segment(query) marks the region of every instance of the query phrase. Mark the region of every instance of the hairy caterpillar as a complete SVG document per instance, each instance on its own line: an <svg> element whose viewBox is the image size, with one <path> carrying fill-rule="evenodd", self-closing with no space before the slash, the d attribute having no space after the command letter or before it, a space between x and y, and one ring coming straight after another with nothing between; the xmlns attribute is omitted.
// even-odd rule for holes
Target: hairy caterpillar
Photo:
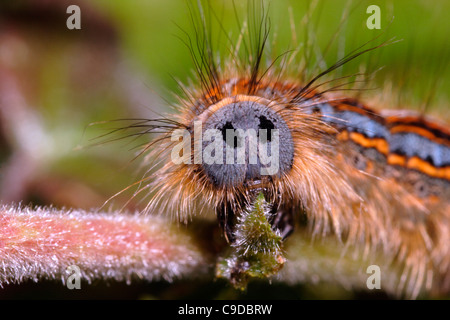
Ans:
<svg viewBox="0 0 450 320"><path fill-rule="evenodd" d="M135 195L152 190L147 208L150 212L159 206L185 220L199 212L215 212L229 242L233 243L237 218L261 191L271 205L273 228L286 238L294 229L316 236L329 237L369 251L378 251L400 268L400 282L410 282L409 294L414 297L423 289L438 293L448 293L450 286L450 233L449 229L450 133L446 127L420 114L378 111L361 100L334 91L342 89L349 77L330 78L331 72L361 55L384 45L362 47L348 54L332 66L309 77L289 72L294 54L290 53L264 63L265 51L270 46L268 21L264 11L249 11L258 18L247 26L239 25L240 33L237 41L231 40L228 61L217 61L204 8L200 7L197 17L192 17L195 34L186 40L193 57L198 79L198 86L184 87L185 95L178 104L178 112L160 119L140 120L126 128L143 128L141 134L163 130L160 136L145 147L143 152L150 151L148 158L155 165L149 165L148 176L141 181ZM199 142L194 126L197 121L203 124L203 129L215 129L222 133L224 158L228 144L226 130L266 130L268 141L272 130L277 129L281 137L279 171L273 175L260 175L261 163L248 165L249 154L246 150L246 165L208 164L196 160L208 145ZM177 151L182 160L176 165L170 157L185 132L187 138ZM306 227L298 226L300 216L306 220ZM182 134L173 139L173 133L178 130ZM250 142L247 138L244 143L247 149ZM234 148L240 143L234 139Z"/></svg>

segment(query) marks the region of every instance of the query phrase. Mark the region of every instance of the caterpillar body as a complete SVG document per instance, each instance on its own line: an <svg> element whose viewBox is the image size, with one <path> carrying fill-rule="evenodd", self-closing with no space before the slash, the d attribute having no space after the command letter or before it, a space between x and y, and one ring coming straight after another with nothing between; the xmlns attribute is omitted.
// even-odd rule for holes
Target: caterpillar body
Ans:
<svg viewBox="0 0 450 320"><path fill-rule="evenodd" d="M229 62L221 64L216 61L201 7L199 21L194 20L196 41L188 41L199 81L194 88L182 87L186 97L180 99L176 113L163 118L138 121L138 127L144 127L146 132L163 131L160 136L145 147L155 165L148 170L152 174L140 182L137 194L147 190L153 190L146 210L152 211L159 206L187 221L188 217L199 212L215 212L227 240L232 244L235 240L236 224L243 211L254 202L257 194L262 193L270 205L272 227L285 239L294 231L309 232L312 237L328 237L370 250L377 250L401 270L401 277L409 277L413 284L410 295L414 297L424 289L439 294L450 292L450 132L447 126L422 115L404 111L380 111L356 98L322 88L333 80L317 84L319 79L362 54L384 45L353 52L309 81L300 76L296 78L286 72L287 57L277 66L272 59L265 70L262 65L263 54L268 45L267 16L262 12L255 33L246 46L248 56L243 58L237 54L245 32L241 32L237 46L231 50ZM268 169L260 160L250 164L251 136L228 136L228 130L254 130L257 140L264 132L267 149L278 147L277 172L263 175L261 169ZM220 161L213 163L201 161L203 152L210 150L204 136L207 130L215 130L215 148L211 155ZM244 147L244 162L238 163L239 147ZM307 229L298 226L301 216L306 221ZM227 153L231 155L232 163L227 163ZM173 161L174 154L179 157L178 163ZM195 129L200 122L200 133ZM276 136L279 144L273 144ZM217 151L224 151L217 157Z"/></svg>

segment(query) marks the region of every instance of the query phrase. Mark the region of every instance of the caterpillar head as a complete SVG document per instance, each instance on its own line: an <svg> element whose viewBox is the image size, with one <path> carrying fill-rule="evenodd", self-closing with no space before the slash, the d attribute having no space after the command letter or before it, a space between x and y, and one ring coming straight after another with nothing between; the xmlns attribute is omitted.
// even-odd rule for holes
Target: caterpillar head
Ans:
<svg viewBox="0 0 450 320"><path fill-rule="evenodd" d="M218 107L214 106L206 111L207 115L199 115L199 119L206 118L198 123L203 124L201 151L203 160L201 164L201 169L213 185L218 188L234 188L251 184L256 181L271 180L272 176L279 177L290 171L293 161L294 152L291 132L283 118L272 109L260 101L242 100L242 101L230 99Z"/></svg>

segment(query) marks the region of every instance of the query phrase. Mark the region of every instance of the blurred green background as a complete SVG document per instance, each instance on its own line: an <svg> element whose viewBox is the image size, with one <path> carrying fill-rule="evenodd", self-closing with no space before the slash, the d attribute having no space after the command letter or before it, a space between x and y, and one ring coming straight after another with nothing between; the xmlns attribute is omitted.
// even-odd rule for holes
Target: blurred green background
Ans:
<svg viewBox="0 0 450 320"><path fill-rule="evenodd" d="M16 203L62 207L98 208L110 197L142 176L138 161L130 162L136 153L137 142L123 141L94 145L98 140L91 140L114 128L114 123L90 125L96 122L121 118L150 118L169 110L167 105L176 101L175 97L181 93L174 79L185 83L194 78L193 65L187 48L179 38L185 37L183 30L192 35L188 2L180 0L75 1L3 0L0 5L0 198L3 203ZM421 110L449 122L449 92L450 86L449 59L450 1L375 1L299 1L277 0L265 2L271 21L270 45L268 51L273 57L297 46L317 55L316 47L325 50L331 38L336 37L324 58L328 66L347 53L384 32L374 44L394 37L402 41L374 51L355 60L336 72L336 76L365 70L370 71L383 67L363 95L378 104L372 107ZM256 292L267 292L261 297L335 297L352 298L352 293L326 294L319 289L289 288L282 286L251 286L247 294L238 294L220 282L191 284L181 283L173 285L161 283L152 285L142 284L130 287L114 284L116 291L99 283L99 291L85 293L84 297L161 298L205 297L253 297ZM247 10L246 1L209 1L230 38L235 40L239 32L234 12L244 20ZM0 297L35 297L40 289L52 298L52 283L39 286L29 285L0 289ZM366 29L366 7L375 4L381 8L381 31ZM67 6L75 4L81 8L81 30L67 30ZM120 208L130 197L130 193L118 196L104 208ZM132 200L126 207L130 210L140 209L143 204ZM217 48L226 57L226 36ZM219 37L221 30L215 25L212 34ZM291 21L297 26L294 39L291 30ZM308 21L304 17L308 11L313 13ZM311 75L319 71L310 66ZM344 12L350 15L341 23Z"/></svg>

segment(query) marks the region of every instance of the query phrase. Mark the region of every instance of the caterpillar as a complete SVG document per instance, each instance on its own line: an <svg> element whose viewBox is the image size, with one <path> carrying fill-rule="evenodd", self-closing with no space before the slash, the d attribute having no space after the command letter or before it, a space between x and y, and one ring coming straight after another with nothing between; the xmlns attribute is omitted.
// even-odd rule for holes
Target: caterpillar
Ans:
<svg viewBox="0 0 450 320"><path fill-rule="evenodd" d="M373 252L381 252L382 256L400 269L398 282L411 281L406 291L414 298L424 290L437 294L448 294L450 289L450 132L447 125L421 114L408 111L381 110L357 97L345 96L343 88L350 83L351 76L330 77L333 71L369 52L380 49L390 43L384 42L372 47L367 43L343 57L330 67L318 71L311 77L290 72L296 52L288 52L268 61L263 61L269 46L270 23L265 9L254 5L250 11L249 23L238 24L240 32L237 41L227 39L230 47L228 59L217 60L209 29L213 13L200 4L198 9L190 9L194 34L184 40L192 56L197 79L196 84L189 86L180 85L183 92L172 114L155 119L140 119L126 128L144 128L139 134L159 132L159 136L145 146L141 154L146 153L147 176L137 183L138 188L133 197L146 192L150 194L146 211L153 212L156 208L175 213L179 219L187 222L191 216L202 212L216 215L224 236L231 246L236 240L236 224L245 210L254 203L258 194L262 194L270 205L271 227L287 242L292 232L303 232L312 237L328 238ZM264 143L253 146L258 153L264 146L272 156L277 148L276 173L262 174L269 167L260 157L251 163L251 147L256 141Z"/></svg>

